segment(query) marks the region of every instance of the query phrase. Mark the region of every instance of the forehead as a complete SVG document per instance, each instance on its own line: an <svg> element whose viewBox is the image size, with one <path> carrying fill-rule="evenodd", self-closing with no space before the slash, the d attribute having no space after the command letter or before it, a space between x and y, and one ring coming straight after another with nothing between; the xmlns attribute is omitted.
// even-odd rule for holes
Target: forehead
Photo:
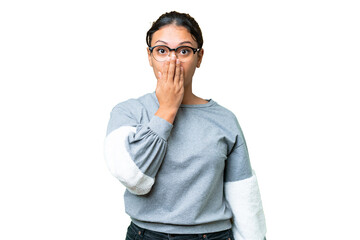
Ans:
<svg viewBox="0 0 360 240"><path fill-rule="evenodd" d="M192 43L191 45L196 46L196 42L190 33L185 27L181 26L177 26L173 24L169 25L167 25L161 28L154 33L152 37L152 41L151 45L153 46L156 41L160 40L160 41L168 43L167 45L171 46L175 46L182 42L188 41Z"/></svg>

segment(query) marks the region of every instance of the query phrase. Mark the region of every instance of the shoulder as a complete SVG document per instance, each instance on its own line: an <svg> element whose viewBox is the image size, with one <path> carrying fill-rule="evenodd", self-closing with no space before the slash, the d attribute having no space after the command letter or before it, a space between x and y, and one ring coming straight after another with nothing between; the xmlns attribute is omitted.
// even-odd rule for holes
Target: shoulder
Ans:
<svg viewBox="0 0 360 240"><path fill-rule="evenodd" d="M130 98L118 103L112 108L112 112L126 112L135 113L140 111L145 108L146 108L146 105L155 103L154 102L154 100L152 96L151 97L152 93L148 93L136 98Z"/></svg>
<svg viewBox="0 0 360 240"><path fill-rule="evenodd" d="M238 119L234 112L227 108L217 103L216 106L218 114L218 123L222 128L227 137L228 143L230 147L229 149L232 149L232 147L241 145L241 144L245 142L245 140L243 132Z"/></svg>
<svg viewBox="0 0 360 240"><path fill-rule="evenodd" d="M231 126L238 125L238 120L236 116L233 111L232 112L229 108L225 107L217 102L215 102L214 108L218 113L219 117L224 124L224 125Z"/></svg>
<svg viewBox="0 0 360 240"><path fill-rule="evenodd" d="M107 133L108 134L114 130L122 126L130 126L135 127L138 125L149 121L149 117L148 110L145 105L153 104L155 103L151 103L149 94L144 95L137 98L131 98L120 102L113 107L110 114L110 119L108 124Z"/></svg>

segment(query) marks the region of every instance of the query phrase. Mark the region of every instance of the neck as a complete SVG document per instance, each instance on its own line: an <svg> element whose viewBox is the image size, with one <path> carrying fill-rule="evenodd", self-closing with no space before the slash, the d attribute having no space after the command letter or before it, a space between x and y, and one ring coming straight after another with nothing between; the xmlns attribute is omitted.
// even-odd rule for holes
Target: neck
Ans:
<svg viewBox="0 0 360 240"><path fill-rule="evenodd" d="M182 102L182 104L194 104L196 101L198 97L193 94L192 89L192 84L188 84L190 85L185 86L183 99Z"/></svg>

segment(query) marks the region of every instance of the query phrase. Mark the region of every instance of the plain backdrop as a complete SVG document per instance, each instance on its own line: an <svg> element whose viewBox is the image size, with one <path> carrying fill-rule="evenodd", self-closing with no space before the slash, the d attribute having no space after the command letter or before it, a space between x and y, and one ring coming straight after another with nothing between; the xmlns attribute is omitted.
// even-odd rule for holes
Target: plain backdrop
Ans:
<svg viewBox="0 0 360 240"><path fill-rule="evenodd" d="M0 2L0 144L0 239L8 240L17 239L102 239L113 240L124 239L130 220L124 211L123 198L124 187L108 171L103 156L103 143L111 109L119 102L155 91L156 80L147 59L145 37L151 25L162 13L173 10L189 13L199 22L204 38L204 59L193 79L193 92L204 99L212 99L236 114L247 141L252 165L257 174L267 223L269 240L360 239L358 232L360 208L359 183L359 144L360 16L359 1L340 0L264 1L98 1L93 0L29 1L6 0Z"/></svg>

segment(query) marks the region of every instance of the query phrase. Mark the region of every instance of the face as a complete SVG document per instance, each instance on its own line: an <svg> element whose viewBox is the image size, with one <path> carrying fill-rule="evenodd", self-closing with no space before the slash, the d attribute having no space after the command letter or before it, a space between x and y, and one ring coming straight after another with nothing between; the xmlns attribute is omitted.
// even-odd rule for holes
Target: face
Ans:
<svg viewBox="0 0 360 240"><path fill-rule="evenodd" d="M189 46L194 48L198 48L198 44L193 38L189 31L184 27L171 24L172 25L167 25L161 28L153 34L152 39L151 46L161 45L165 45L173 49L177 48L179 46ZM184 71L184 83L185 87L189 84L191 84L192 78L195 72L195 69L200 66L202 60L203 52L203 48L199 52L195 53L191 60L185 62L181 62L181 66L183 67ZM162 67L165 62L158 62L150 55L150 51L147 47L148 57L150 65L153 69L155 76L158 77L157 73L162 70ZM169 56L175 55L175 51L171 51L171 55Z"/></svg>

